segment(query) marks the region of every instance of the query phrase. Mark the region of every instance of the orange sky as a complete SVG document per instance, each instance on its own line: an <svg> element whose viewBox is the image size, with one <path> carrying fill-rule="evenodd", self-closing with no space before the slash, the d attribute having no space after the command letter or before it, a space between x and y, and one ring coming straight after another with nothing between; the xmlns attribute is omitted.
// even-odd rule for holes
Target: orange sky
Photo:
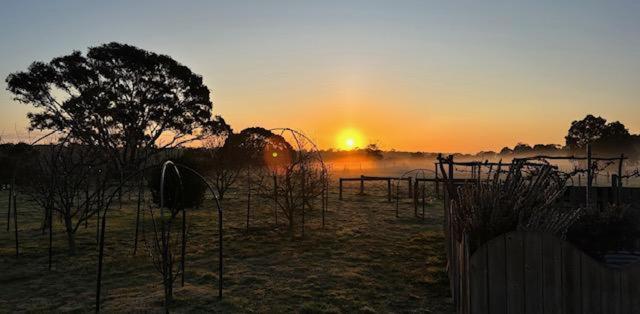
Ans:
<svg viewBox="0 0 640 314"><path fill-rule="evenodd" d="M170 56L200 74L211 91L215 114L221 114L236 131L252 126L296 128L308 134L323 148L335 147L338 135L347 128L359 130L365 143L376 143L384 149L444 152L475 152L481 150L496 150L519 143L561 143L571 122L588 114L600 115L611 121L620 120L634 133L640 132L640 35L640 2L619 0L605 1L560 2L548 0L520 2L460 0L456 1L319 1L191 2L142 0L133 2L42 2L38 4L16 1L6 3L0 14L0 59L0 78L4 79L9 73L24 70L35 60L43 61L105 42L118 41ZM8 92L0 88L0 135L4 141L26 138L26 113L30 107L12 101Z"/></svg>

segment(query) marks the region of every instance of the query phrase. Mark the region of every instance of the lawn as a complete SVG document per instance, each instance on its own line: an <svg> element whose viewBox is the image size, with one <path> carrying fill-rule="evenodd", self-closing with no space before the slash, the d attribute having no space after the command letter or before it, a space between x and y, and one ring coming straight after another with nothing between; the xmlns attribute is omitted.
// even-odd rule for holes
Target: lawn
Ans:
<svg viewBox="0 0 640 314"><path fill-rule="evenodd" d="M384 194L372 190L370 195L360 196L345 192L345 199L339 202L336 191L332 191L324 230L317 210L307 215L307 226L304 238L290 239L281 217L279 226L275 226L271 205L266 200L254 199L250 230L246 231L246 197L237 190L224 200L224 296L221 302L217 297L217 260L218 249L216 215L212 211L212 201L207 201L201 209L188 212L190 224L184 288L177 283L172 311L183 312L408 312L449 313L453 311L448 292L448 281L446 277L441 205L435 203L427 208L425 220L414 218L409 198L401 202L400 218L395 218L394 203L386 203ZM53 270L47 271L47 236L40 231L42 212L22 196L18 198L20 256L15 258L13 230L6 232L6 192L1 192L0 199L3 217L0 232L0 312L30 311L69 311L86 312L94 310L97 255L95 219L78 230L78 255L68 257L66 239L60 221L55 221ZM122 207L111 210L108 219L103 281L102 308L105 312L162 311L163 292L160 275L151 264L145 246L141 243L137 255L132 257L135 214L135 202L126 197Z"/></svg>

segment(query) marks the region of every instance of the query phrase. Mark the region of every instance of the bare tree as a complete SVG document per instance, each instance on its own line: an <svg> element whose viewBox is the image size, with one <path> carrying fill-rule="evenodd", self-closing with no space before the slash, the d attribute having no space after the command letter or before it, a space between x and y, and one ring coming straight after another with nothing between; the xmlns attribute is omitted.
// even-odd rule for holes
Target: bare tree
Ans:
<svg viewBox="0 0 640 314"><path fill-rule="evenodd" d="M207 174L213 178L213 183L218 193L219 200L222 200L226 192L236 181L240 173L243 166L241 162L238 158L238 142L236 136L230 126L221 118L216 118L219 125L216 129L217 131L206 137L203 142L210 156L209 166L206 170Z"/></svg>
<svg viewBox="0 0 640 314"><path fill-rule="evenodd" d="M99 212L103 205L107 179L105 167L106 163L101 157L100 153L86 146L70 143L63 143L48 146L45 151L41 152L34 170L29 174L30 182L25 188L26 193L42 207L45 213L45 217L50 217L49 211L56 212L64 225L68 241L69 255L75 255L76 249L75 234L79 227ZM52 224L49 218L45 218L45 224Z"/></svg>
<svg viewBox="0 0 640 314"><path fill-rule="evenodd" d="M151 180L151 186L154 199L153 204L149 204L148 210L151 220L152 229L148 231L143 230L143 239L149 255L156 270L161 273L165 299L164 303L166 308L173 302L173 285L181 273L184 280L184 265L187 230L183 179L177 167L172 162L166 162L160 171L152 175L159 180ZM181 267L176 267L179 258Z"/></svg>
<svg viewBox="0 0 640 314"><path fill-rule="evenodd" d="M319 155L312 142L302 134L296 131L285 129L290 132L290 141L294 142L295 148L281 135L275 134L269 139L264 147L263 155L266 160L264 170L272 180L260 180L258 186L261 196L272 200L277 206L276 210L283 213L288 222L288 229L292 237L295 236L296 225L298 220L302 223L302 233L304 237L305 219L305 213L318 207L315 200L322 199L321 207L325 205L324 201L325 191L327 184L327 172Z"/></svg>

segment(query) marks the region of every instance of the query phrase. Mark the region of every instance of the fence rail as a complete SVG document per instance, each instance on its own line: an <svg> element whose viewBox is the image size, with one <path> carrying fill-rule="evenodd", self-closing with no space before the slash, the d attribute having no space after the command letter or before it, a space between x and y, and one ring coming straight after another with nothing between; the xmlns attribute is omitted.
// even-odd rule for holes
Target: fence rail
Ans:
<svg viewBox="0 0 640 314"><path fill-rule="evenodd" d="M382 181L387 183L387 201L390 202L392 201L392 181L406 181L408 185L409 190L409 194L411 195L412 183L412 178L410 177L405 178L397 177L386 177L366 176L362 175L359 177L343 178L339 178L339 199L342 200L343 198L343 182L347 181L359 181L360 185L359 194L364 194L365 190L364 181Z"/></svg>

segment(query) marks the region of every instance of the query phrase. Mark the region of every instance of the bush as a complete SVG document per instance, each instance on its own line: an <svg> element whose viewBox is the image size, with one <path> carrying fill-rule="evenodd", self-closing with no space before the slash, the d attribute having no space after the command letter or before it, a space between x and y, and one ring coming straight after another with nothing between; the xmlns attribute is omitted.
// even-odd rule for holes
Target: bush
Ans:
<svg viewBox="0 0 640 314"><path fill-rule="evenodd" d="M177 176L174 168L170 166L166 169L164 192L164 206L170 208L190 208L199 207L203 202L207 187L203 181L195 174L183 168L178 167L180 178ZM198 172L202 172L203 162L208 157L201 152L196 150L186 150L180 158L172 160L177 164L186 166ZM160 183L162 167L156 167L146 174L148 185L152 193L153 202L159 206L160 200Z"/></svg>
<svg viewBox="0 0 640 314"><path fill-rule="evenodd" d="M38 156L38 151L28 144L24 143L20 143L14 144L9 143L5 144L0 144L0 164L4 165L0 169L0 185L6 185L13 184L22 185L26 183L24 173L32 171L35 166L34 164Z"/></svg>
<svg viewBox="0 0 640 314"><path fill-rule="evenodd" d="M538 168L532 173L528 173L521 162L517 162L510 165L508 171L498 169L491 180L467 184L455 190L451 182L447 184L449 191L455 195L451 203L452 211L451 222L454 228L454 235L459 241L463 233L469 235L471 250L475 250L484 243L499 235L515 230L530 231L544 231L563 237L568 229L580 216L581 209L567 209L560 207L559 198L563 195L565 182L551 166L544 165Z"/></svg>
<svg viewBox="0 0 640 314"><path fill-rule="evenodd" d="M583 215L569 230L567 234L568 240L576 245L595 258L600 258L600 255L609 251L632 251L640 249L639 245L640 235L640 214L637 208L631 208L628 206L621 206L611 205L600 211L589 212Z"/></svg>

